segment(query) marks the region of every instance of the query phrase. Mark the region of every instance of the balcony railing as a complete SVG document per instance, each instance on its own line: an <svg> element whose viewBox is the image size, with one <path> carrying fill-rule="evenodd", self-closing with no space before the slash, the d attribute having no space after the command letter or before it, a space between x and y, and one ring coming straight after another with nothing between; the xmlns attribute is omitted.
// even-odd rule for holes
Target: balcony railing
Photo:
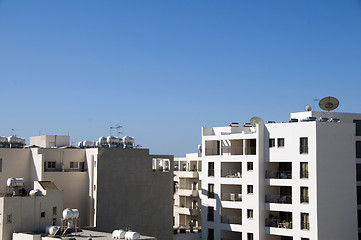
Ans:
<svg viewBox="0 0 361 240"><path fill-rule="evenodd" d="M208 176L210 177L214 177L214 169L209 169L208 172Z"/></svg>
<svg viewBox="0 0 361 240"><path fill-rule="evenodd" d="M309 178L309 174L308 171L302 171L301 170L300 175L301 180L303 178L304 179L308 179Z"/></svg>
<svg viewBox="0 0 361 240"><path fill-rule="evenodd" d="M224 201L242 201L242 194L240 193L223 193L222 196L221 200Z"/></svg>
<svg viewBox="0 0 361 240"><path fill-rule="evenodd" d="M242 225L242 218L241 216L233 215L229 215L223 216L222 214L221 219L221 223L230 224L237 224Z"/></svg>
<svg viewBox="0 0 361 240"><path fill-rule="evenodd" d="M233 171L229 171L225 173L226 172L222 172L222 173L221 177L224 178L242 178L241 170L237 170Z"/></svg>
<svg viewBox="0 0 361 240"><path fill-rule="evenodd" d="M272 227L279 228L292 229L292 222L288 220L276 219L266 219L266 227Z"/></svg>
<svg viewBox="0 0 361 240"><path fill-rule="evenodd" d="M292 171L282 171L276 170L274 171L266 171L266 178L269 179L292 179Z"/></svg>
<svg viewBox="0 0 361 240"><path fill-rule="evenodd" d="M300 154L308 154L308 146L302 146L301 144L300 149Z"/></svg>
<svg viewBox="0 0 361 240"><path fill-rule="evenodd" d="M301 196L300 198L300 202L303 203L309 203L309 197L307 196Z"/></svg>
<svg viewBox="0 0 361 240"><path fill-rule="evenodd" d="M265 198L265 202L268 203L273 203L288 204L292 204L292 196L280 195L266 195Z"/></svg>
<svg viewBox="0 0 361 240"><path fill-rule="evenodd" d="M309 223L307 222L301 222L301 229L304 230L309 230L310 228Z"/></svg>

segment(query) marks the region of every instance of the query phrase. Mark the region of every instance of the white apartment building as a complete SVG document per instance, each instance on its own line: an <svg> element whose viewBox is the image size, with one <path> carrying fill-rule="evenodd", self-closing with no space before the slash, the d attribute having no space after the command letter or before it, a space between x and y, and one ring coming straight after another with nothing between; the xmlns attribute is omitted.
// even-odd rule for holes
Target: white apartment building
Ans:
<svg viewBox="0 0 361 240"><path fill-rule="evenodd" d="M201 188L201 184L199 180L199 173L202 169L201 157L201 153L192 153L188 154L187 153L185 158L175 158L174 163L174 180L175 184L174 203L174 229L185 230L190 228L190 226L197 228L200 226L200 213L201 205L199 196L199 192Z"/></svg>
<svg viewBox="0 0 361 240"><path fill-rule="evenodd" d="M352 114L332 112L309 112L293 113L289 122L279 123L269 122L265 124L259 123L254 126L247 124L241 127L234 124L227 127L203 127L202 132L202 171L199 176L202 181L202 239L216 239L229 240L233 239L256 240L357 240L356 162L361 164L361 159L356 159L355 153L361 158L361 114ZM358 173L361 168L357 165ZM357 180L361 180L361 173Z"/></svg>

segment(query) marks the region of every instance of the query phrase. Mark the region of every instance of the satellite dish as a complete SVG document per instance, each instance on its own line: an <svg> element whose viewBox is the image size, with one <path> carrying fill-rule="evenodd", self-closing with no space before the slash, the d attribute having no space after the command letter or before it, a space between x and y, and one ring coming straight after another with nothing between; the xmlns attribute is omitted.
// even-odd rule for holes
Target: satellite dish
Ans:
<svg viewBox="0 0 361 240"><path fill-rule="evenodd" d="M252 117L250 120L251 125L254 127L257 125L255 124L264 124L264 122L261 118L257 117Z"/></svg>
<svg viewBox="0 0 361 240"><path fill-rule="evenodd" d="M324 110L329 111L331 111L335 109L339 106L339 102L338 99L330 96L324 98L319 101L319 107Z"/></svg>
<svg viewBox="0 0 361 240"><path fill-rule="evenodd" d="M312 109L310 105L306 105L305 107L305 111L311 111Z"/></svg>

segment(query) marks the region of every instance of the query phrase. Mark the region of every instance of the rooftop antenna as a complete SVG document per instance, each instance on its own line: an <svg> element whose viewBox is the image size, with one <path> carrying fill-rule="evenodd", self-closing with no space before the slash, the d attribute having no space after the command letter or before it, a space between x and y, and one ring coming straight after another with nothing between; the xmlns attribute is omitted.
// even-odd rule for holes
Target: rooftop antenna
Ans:
<svg viewBox="0 0 361 240"><path fill-rule="evenodd" d="M339 106L339 100L337 98L329 96L330 97L325 97L319 101L319 107L324 110L329 112L335 109Z"/></svg>
<svg viewBox="0 0 361 240"><path fill-rule="evenodd" d="M319 101L321 100L316 98L314 99L313 100L313 110L316 110L315 106L317 101Z"/></svg>
<svg viewBox="0 0 361 240"><path fill-rule="evenodd" d="M256 127L256 124L264 124L264 122L261 118L257 117L252 117L250 120L251 125L254 127Z"/></svg>
<svg viewBox="0 0 361 240"><path fill-rule="evenodd" d="M16 131L20 129L17 129L11 128L11 134L9 135L13 135L13 131Z"/></svg>
<svg viewBox="0 0 361 240"><path fill-rule="evenodd" d="M112 129L116 129L117 131L117 135L119 135L123 133L124 132L119 131L121 130L119 129L123 127L119 124L114 125L116 126L111 126L110 129L110 135L111 137L111 133Z"/></svg>

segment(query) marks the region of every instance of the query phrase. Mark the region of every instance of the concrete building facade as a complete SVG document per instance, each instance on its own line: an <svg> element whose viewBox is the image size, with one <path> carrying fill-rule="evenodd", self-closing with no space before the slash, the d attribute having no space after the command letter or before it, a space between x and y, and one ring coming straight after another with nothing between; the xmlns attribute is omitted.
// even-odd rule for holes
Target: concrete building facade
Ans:
<svg viewBox="0 0 361 240"><path fill-rule="evenodd" d="M290 122L284 123L272 123L238 126L207 128L202 128L202 143L203 147L202 160L202 172L200 177L202 181L202 238L210 240L216 239L277 240L316 240L357 239L357 214L356 187L355 124L340 115L341 122L329 119L337 116L329 114L328 119L318 119L326 113L318 112L292 113ZM359 115L353 115L352 119L358 119ZM318 116L313 118L308 116Z"/></svg>
<svg viewBox="0 0 361 240"><path fill-rule="evenodd" d="M32 181L53 181L64 193L64 208L76 208L80 212L80 226L91 226L97 229L110 232L120 228L128 228L146 235L154 236L161 240L171 239L172 233L173 198L173 155L150 155L148 149L123 148L81 148L69 147L69 136L40 136L31 138L30 148L0 148L0 189L5 189L7 179L13 177L24 177L26 189L34 189Z"/></svg>

